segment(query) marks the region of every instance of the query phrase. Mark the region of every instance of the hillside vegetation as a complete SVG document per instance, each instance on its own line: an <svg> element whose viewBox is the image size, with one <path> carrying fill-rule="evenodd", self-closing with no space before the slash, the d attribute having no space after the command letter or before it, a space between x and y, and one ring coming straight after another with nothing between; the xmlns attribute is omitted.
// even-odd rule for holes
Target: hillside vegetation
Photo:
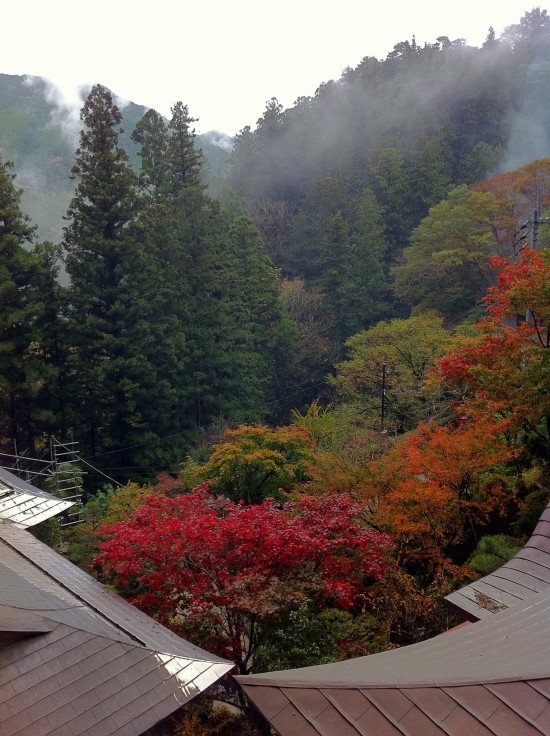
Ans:
<svg viewBox="0 0 550 736"><path fill-rule="evenodd" d="M537 7L497 38L490 29L480 50L444 37L419 48L414 39L398 44L383 61L368 57L286 111L272 98L256 126L238 134L229 164L226 139L207 169L186 104L175 102L170 119L135 105L119 106L109 90L97 83L84 98L78 125L54 102L44 81L2 77L0 117L0 449L8 457L15 445L34 457L47 452L50 437L75 438L85 479L84 523L67 531L49 521L37 533L183 636L233 661L242 673L329 662L422 640L455 624L443 603L444 594L509 558L525 541L550 497L550 248L550 114L544 93L550 81L550 17ZM238 715L214 709L208 701L169 727L180 736L269 733L229 682L223 695L241 707ZM38 234L31 220L51 204L66 203L62 228L44 215ZM33 218L25 214L34 196Z"/></svg>

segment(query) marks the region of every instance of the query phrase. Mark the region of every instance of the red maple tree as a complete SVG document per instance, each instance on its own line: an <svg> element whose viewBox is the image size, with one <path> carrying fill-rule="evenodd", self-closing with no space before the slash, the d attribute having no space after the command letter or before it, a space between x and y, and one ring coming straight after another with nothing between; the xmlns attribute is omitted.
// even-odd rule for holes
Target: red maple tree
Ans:
<svg viewBox="0 0 550 736"><path fill-rule="evenodd" d="M235 662L241 673L249 673L258 647L268 635L270 625L279 613L293 607L309 597L321 608L330 605L349 610L362 605L368 581L381 580L389 569L385 554L391 546L389 537L365 527L358 508L345 494L318 499L306 496L281 508L269 499L258 505L235 504L225 498L212 496L204 484L189 494L170 499L152 497L127 520L104 529L105 541L95 562L108 574L112 574L117 585L131 592L132 603L186 637Z"/></svg>

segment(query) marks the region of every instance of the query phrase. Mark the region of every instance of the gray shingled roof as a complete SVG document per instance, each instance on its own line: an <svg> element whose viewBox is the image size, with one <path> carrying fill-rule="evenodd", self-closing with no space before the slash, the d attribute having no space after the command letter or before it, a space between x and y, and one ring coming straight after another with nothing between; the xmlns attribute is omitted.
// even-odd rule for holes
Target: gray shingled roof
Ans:
<svg viewBox="0 0 550 736"><path fill-rule="evenodd" d="M109 736L137 736L171 713L217 680L232 668L232 664L186 642L139 611L17 526L0 522L0 735L5 736Z"/></svg>
<svg viewBox="0 0 550 736"><path fill-rule="evenodd" d="M543 513L531 537L527 543L514 558L494 572L446 596L446 600L452 609L471 621L492 617L493 614L526 600L533 595L546 589L550 584L550 503Z"/></svg>
<svg viewBox="0 0 550 736"><path fill-rule="evenodd" d="M74 501L65 500L52 495L35 487L3 468L0 468L0 520L9 521L23 527L33 526L57 514L74 505Z"/></svg>
<svg viewBox="0 0 550 736"><path fill-rule="evenodd" d="M550 733L550 504L524 549L502 568L448 597L456 608L478 622L415 645L340 663L235 678L281 736L433 736L446 734L450 736L527 736Z"/></svg>

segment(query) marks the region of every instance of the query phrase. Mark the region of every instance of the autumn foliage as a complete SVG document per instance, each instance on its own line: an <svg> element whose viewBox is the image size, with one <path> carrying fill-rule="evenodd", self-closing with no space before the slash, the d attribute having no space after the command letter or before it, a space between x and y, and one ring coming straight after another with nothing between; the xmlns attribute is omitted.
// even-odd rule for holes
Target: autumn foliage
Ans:
<svg viewBox="0 0 550 736"><path fill-rule="evenodd" d="M388 569L386 554L391 545L388 537L365 527L357 508L346 495L328 496L320 500L305 496L299 501L280 508L271 500L248 506L210 495L203 485L189 494L171 499L152 497L127 520L104 530L105 541L95 562L113 576L117 585L132 593L134 603L183 635L234 661L243 673L250 671L257 648L267 634L267 628L277 615L310 598L321 608L330 605L348 610L360 607L364 599L365 583L383 578Z"/></svg>
<svg viewBox="0 0 550 736"><path fill-rule="evenodd" d="M444 570L456 575L463 548L468 548L476 534L490 519L508 512L512 501L502 466L514 458L514 452L504 441L505 423L496 423L489 417L463 424L440 426L420 426L416 432L409 435L389 453L371 467L371 475L364 488L374 524L391 535L398 547L400 562L409 570L419 572L423 570L433 576Z"/></svg>
<svg viewBox="0 0 550 736"><path fill-rule="evenodd" d="M548 256L526 248L515 263L493 258L493 265L499 274L498 283L489 290L486 299L487 315L477 326L477 334L437 361L431 380L436 380L452 396L454 420L443 426L422 426L398 443L379 463L371 466L364 492L376 526L391 534L398 546L401 561L410 569L426 570L433 574L442 568L454 573L485 528L498 528L498 518L506 519L517 509L518 501L514 492L514 464L520 461L526 444L535 440L540 453L548 455L549 441L548 361L550 302L550 263Z"/></svg>
<svg viewBox="0 0 550 736"><path fill-rule="evenodd" d="M157 495L149 497L125 519L103 530L104 541L95 564L142 609L187 638L235 662L242 674L252 671L257 653L277 646L273 633L287 630L290 612L299 612L320 627L325 613L342 611L355 617L374 614L388 645L408 643L445 627L445 615L439 601L452 585L470 573L465 563L483 535L503 532L522 504L517 480L528 455L525 447L535 438L549 449L548 361L550 302L550 259L526 248L517 262L492 261L500 279L486 296L486 316L476 327L475 335L462 334L449 354L437 360L429 379L450 404L440 418L397 438L386 435L375 447L363 437L358 446L334 445L344 413L312 411L307 417L295 416L298 425L274 429L244 426L227 432L206 463L195 471L209 480L186 495Z"/></svg>
<svg viewBox="0 0 550 736"><path fill-rule="evenodd" d="M549 373L550 263L549 256L525 248L517 262L511 263L503 259L495 259L494 266L500 270L498 284L489 290L486 301L489 316L478 325L478 335L468 344L437 361L436 372L439 380L455 392L456 413L473 421L483 415L508 420L510 441L517 442L519 431L526 439L535 437L545 454L550 448L550 402L548 388Z"/></svg>
<svg viewBox="0 0 550 736"><path fill-rule="evenodd" d="M233 500L248 503L258 503L267 498L280 497L280 491L289 491L295 484L308 478L307 465L315 459L315 444L308 430L304 427L293 426L271 429L264 426L243 426L226 431L222 443L214 446L213 452L208 462L197 470L199 477L212 483L212 487Z"/></svg>
<svg viewBox="0 0 550 736"><path fill-rule="evenodd" d="M479 193L489 193L494 196L495 205L492 226L498 249L507 248L509 253L511 244L518 242L524 245L528 245L529 230L521 228L525 221L531 218L535 208L546 207L550 206L550 159L543 159L534 161L516 170L500 173L471 187L471 191Z"/></svg>

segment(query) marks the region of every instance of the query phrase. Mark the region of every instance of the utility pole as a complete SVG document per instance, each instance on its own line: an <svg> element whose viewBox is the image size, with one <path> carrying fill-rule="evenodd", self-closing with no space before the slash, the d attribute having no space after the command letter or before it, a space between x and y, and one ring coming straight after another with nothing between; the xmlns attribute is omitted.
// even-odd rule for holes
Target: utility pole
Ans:
<svg viewBox="0 0 550 736"><path fill-rule="evenodd" d="M385 410L386 385L386 365L385 362L382 366L382 377L381 400L381 425L380 430L382 434L384 432Z"/></svg>
<svg viewBox="0 0 550 736"><path fill-rule="evenodd" d="M531 229L531 249L536 251L538 233L539 215L538 211L538 207L533 210L533 215Z"/></svg>
<svg viewBox="0 0 550 736"><path fill-rule="evenodd" d="M533 217L531 223L531 250L538 250L538 230L539 224L550 224L550 218L541 218L540 215L539 208L535 208L533 212Z"/></svg>
<svg viewBox="0 0 550 736"><path fill-rule="evenodd" d="M533 251L538 249L538 229L540 224L550 224L550 218L541 218L539 212L539 207L533 208L532 218L526 221L514 235L514 238L521 234L521 236L514 242L514 249L515 253L518 245L527 238L527 233L520 234L529 227L531 231L530 242L530 247ZM520 252L525 246L523 245L518 252Z"/></svg>

